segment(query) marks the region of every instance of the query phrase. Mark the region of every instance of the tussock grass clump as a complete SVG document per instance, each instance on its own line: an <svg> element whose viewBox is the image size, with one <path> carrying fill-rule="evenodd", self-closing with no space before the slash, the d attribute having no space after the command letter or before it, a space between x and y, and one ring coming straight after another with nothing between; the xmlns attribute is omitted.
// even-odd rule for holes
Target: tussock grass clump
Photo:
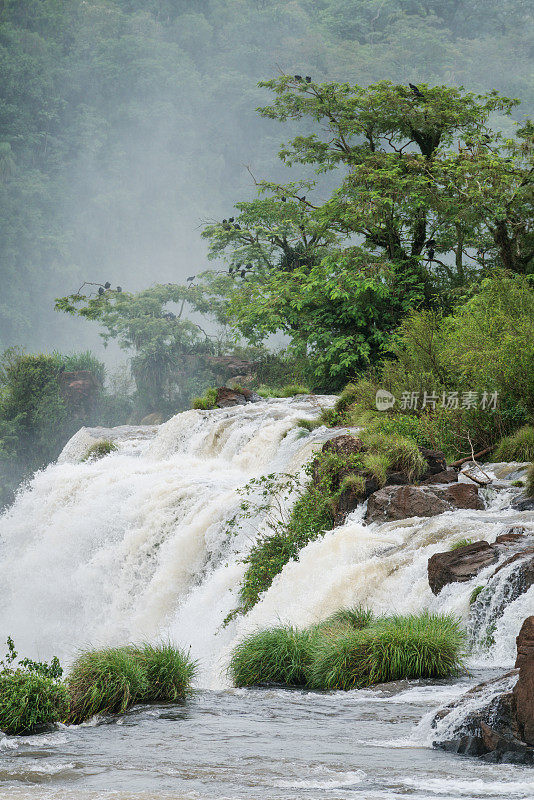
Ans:
<svg viewBox="0 0 534 800"><path fill-rule="evenodd" d="M367 452L361 455L361 459L362 465L365 471L370 477L375 479L379 486L384 486L386 482L389 465L389 460L386 454L378 452Z"/></svg>
<svg viewBox="0 0 534 800"><path fill-rule="evenodd" d="M375 430L362 433L361 439L370 451L381 455L387 463L389 470L405 472L411 480L417 479L424 473L428 466L415 441L399 435L381 433Z"/></svg>
<svg viewBox="0 0 534 800"><path fill-rule="evenodd" d="M497 446L494 453L495 460L500 461L516 461L521 462L534 461L534 426L530 425L525 425L513 434L502 439Z"/></svg>
<svg viewBox="0 0 534 800"><path fill-rule="evenodd" d="M449 546L449 551L453 551L464 547L473 543L473 539L469 538L463 538L453 543Z"/></svg>
<svg viewBox="0 0 534 800"><path fill-rule="evenodd" d="M465 636L458 621L449 616L424 613L419 615L384 617L377 620L368 627L345 633L338 637L323 637L317 640L314 652L314 660L310 675L310 686L317 689L328 690L340 689L348 690L401 679L440 678L458 674L462 669Z"/></svg>
<svg viewBox="0 0 534 800"><path fill-rule="evenodd" d="M82 459L83 462L100 459L119 449L113 441L106 439L102 439L95 442L95 443L88 447L85 454Z"/></svg>
<svg viewBox="0 0 534 800"><path fill-rule="evenodd" d="M305 686L308 680L312 657L311 653L314 636L309 630L302 631L290 626L282 626L250 634L237 645L232 654L228 671L234 686L241 687L275 683L290 686Z"/></svg>
<svg viewBox="0 0 534 800"><path fill-rule="evenodd" d="M534 497L534 463L532 463L527 471L526 486L525 491L528 497Z"/></svg>
<svg viewBox="0 0 534 800"><path fill-rule="evenodd" d="M138 698L140 702L174 702L184 698L190 691L192 682L197 670L197 664L188 653L174 647L168 643L157 646L146 644L132 650L132 656L142 668L146 676L147 686L144 694Z"/></svg>
<svg viewBox="0 0 534 800"><path fill-rule="evenodd" d="M0 730L9 735L31 734L42 730L48 726L65 718L69 704L67 692L64 686L57 681L41 674L23 669L5 670L0 675Z"/></svg>
<svg viewBox="0 0 534 800"><path fill-rule="evenodd" d="M368 627L376 620L372 611L361 606L357 606L353 608L340 609L322 622L317 625L315 629L323 635L329 635L338 632L348 632L352 630L360 630Z"/></svg>
<svg viewBox="0 0 534 800"><path fill-rule="evenodd" d="M192 408L198 410L211 410L216 407L217 389L213 387L211 387L206 389L206 390L202 396L194 398L192 402Z"/></svg>
<svg viewBox="0 0 534 800"><path fill-rule="evenodd" d="M147 696L149 689L146 673L141 663L135 656L135 649L131 647L124 647L89 651L81 654L74 664L66 683L71 700L70 708L66 722L78 724L97 714L123 714L136 702Z"/></svg>
<svg viewBox="0 0 534 800"><path fill-rule="evenodd" d="M298 419L297 422L297 426L305 429L311 432L312 431L321 426L324 425L323 421L320 419Z"/></svg>
<svg viewBox="0 0 534 800"><path fill-rule="evenodd" d="M342 609L312 629L300 631L290 627L280 627L254 633L241 642L233 652L228 673L236 686L250 686L268 683L280 683L290 686L306 686L319 690L349 690L402 679L441 678L457 675L462 671L465 648L465 634L458 620L451 616L425 612L415 615L381 617L375 618L371 611L362 607Z"/></svg>

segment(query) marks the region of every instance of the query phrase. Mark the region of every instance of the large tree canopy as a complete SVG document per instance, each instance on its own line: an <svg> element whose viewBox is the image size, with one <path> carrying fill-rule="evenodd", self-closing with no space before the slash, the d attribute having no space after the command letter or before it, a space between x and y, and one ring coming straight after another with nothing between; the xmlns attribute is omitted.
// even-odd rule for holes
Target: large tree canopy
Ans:
<svg viewBox="0 0 534 800"><path fill-rule="evenodd" d="M306 131L312 121L321 133L302 133L281 149L280 158L288 165L312 166L317 175L337 170L338 186L327 198L321 198L322 187L309 180L298 183L259 182L259 199L237 205L237 215L205 227L212 258L226 257L230 267L227 279L205 274L206 283L228 297L226 310L240 332L256 341L279 330L289 335L294 347L315 359L318 377L341 380L385 355L387 336L410 307L447 304L447 296L495 266L526 275L534 271L532 222L533 128L528 122L508 138L490 128L492 114L509 115L518 101L502 97L496 91L482 96L453 87L420 85L411 87L384 81L365 88L348 84L315 83L309 76L283 76L263 84L275 93L274 103L259 110L264 117L299 123Z"/></svg>

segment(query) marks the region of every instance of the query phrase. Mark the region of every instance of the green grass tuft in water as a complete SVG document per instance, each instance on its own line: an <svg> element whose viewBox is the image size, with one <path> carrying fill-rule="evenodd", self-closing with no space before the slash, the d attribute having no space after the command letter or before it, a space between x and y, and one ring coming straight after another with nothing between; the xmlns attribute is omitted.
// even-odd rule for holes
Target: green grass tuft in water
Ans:
<svg viewBox="0 0 534 800"><path fill-rule="evenodd" d="M169 642L157 646L145 644L132 650L132 654L145 672L147 683L147 691L138 699L142 702L173 702L183 699L191 690L191 685L197 671L197 662L192 659L188 653L174 647Z"/></svg>
<svg viewBox="0 0 534 800"><path fill-rule="evenodd" d="M234 686L240 687L267 684L283 684L287 686L305 686L308 680L311 663L311 653L314 636L311 631L302 631L290 626L281 626L250 634L237 645L231 656L228 672Z"/></svg>
<svg viewBox="0 0 534 800"><path fill-rule="evenodd" d="M349 690L402 679L441 678L457 675L463 670L463 659L465 652L465 634L458 620L451 616L425 612L415 615L380 617L376 619L370 610L359 607L354 609L343 609L313 628L302 631L287 627L280 627L257 632L246 637L233 651L229 668L229 674L235 686L251 686L274 683L290 686L305 686L318 690Z"/></svg>

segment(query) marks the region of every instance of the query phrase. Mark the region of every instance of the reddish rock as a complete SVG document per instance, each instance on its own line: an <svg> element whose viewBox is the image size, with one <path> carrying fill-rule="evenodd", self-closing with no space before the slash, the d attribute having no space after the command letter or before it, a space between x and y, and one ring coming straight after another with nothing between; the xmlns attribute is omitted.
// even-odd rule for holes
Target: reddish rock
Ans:
<svg viewBox="0 0 534 800"><path fill-rule="evenodd" d="M366 518L367 522L398 520L416 516L428 517L459 508L482 509L484 505L478 494L478 488L470 485L457 483L446 486L387 486L374 493L369 497Z"/></svg>
<svg viewBox="0 0 534 800"><path fill-rule="evenodd" d="M243 405L249 402L257 402L262 399L255 393L245 388L241 388L238 390L231 389L225 386L217 388L217 394L215 403L217 407L224 408Z"/></svg>
<svg viewBox="0 0 534 800"><path fill-rule="evenodd" d="M470 580L483 568L495 562L498 558L498 552L487 541L478 541L453 550L434 554L428 561L428 578L430 587L433 593L437 595L447 585L454 582L465 582Z"/></svg>
<svg viewBox="0 0 534 800"><path fill-rule="evenodd" d="M517 654L516 667L519 667L519 679L513 690L515 705L515 714L522 740L530 746L534 746L534 616L530 616L524 622L517 638Z"/></svg>

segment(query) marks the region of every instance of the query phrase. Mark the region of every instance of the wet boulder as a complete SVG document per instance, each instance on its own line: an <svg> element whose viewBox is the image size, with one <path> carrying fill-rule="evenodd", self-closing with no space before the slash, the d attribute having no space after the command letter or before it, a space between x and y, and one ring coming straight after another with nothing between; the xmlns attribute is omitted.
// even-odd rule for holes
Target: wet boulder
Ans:
<svg viewBox="0 0 534 800"><path fill-rule="evenodd" d="M447 471L447 466L445 457L443 453L444 452L432 450L428 448L420 447L420 451L427 463L427 469L420 479L421 482L425 481L435 475Z"/></svg>
<svg viewBox="0 0 534 800"><path fill-rule="evenodd" d="M259 402L261 398L260 396L248 389L241 387L238 389L232 389L224 386L218 388L215 403L218 408L224 408L242 405L249 403Z"/></svg>
<svg viewBox="0 0 534 800"><path fill-rule="evenodd" d="M455 483L458 481L458 471L452 468L447 468L428 477L420 481L420 485L435 485Z"/></svg>
<svg viewBox="0 0 534 800"><path fill-rule="evenodd" d="M512 501L511 505L514 510L521 511L534 511L534 497L529 497L526 493L522 493Z"/></svg>
<svg viewBox="0 0 534 800"><path fill-rule="evenodd" d="M428 578L430 587L434 595L438 595L446 585L456 582L466 582L472 579L482 569L498 560L498 550L485 541L479 541L448 551L434 554L428 561Z"/></svg>
<svg viewBox="0 0 534 800"><path fill-rule="evenodd" d="M534 616L530 616L524 622L517 638L517 654L516 669L502 676L476 686L458 700L436 714L432 725L438 732L441 727L447 729L447 717L453 712L456 721L452 730L447 730L447 737L434 742L434 746L452 752L478 756L487 761L497 763L510 763L534 765ZM457 713L465 707L465 715Z"/></svg>
<svg viewBox="0 0 534 800"><path fill-rule="evenodd" d="M444 486L417 486L413 485L399 486L387 486L377 491L369 497L367 510L365 518L367 522L382 522L405 519L412 517L430 517L459 508L472 509L483 509L484 505L478 494L478 487L457 483Z"/></svg>

